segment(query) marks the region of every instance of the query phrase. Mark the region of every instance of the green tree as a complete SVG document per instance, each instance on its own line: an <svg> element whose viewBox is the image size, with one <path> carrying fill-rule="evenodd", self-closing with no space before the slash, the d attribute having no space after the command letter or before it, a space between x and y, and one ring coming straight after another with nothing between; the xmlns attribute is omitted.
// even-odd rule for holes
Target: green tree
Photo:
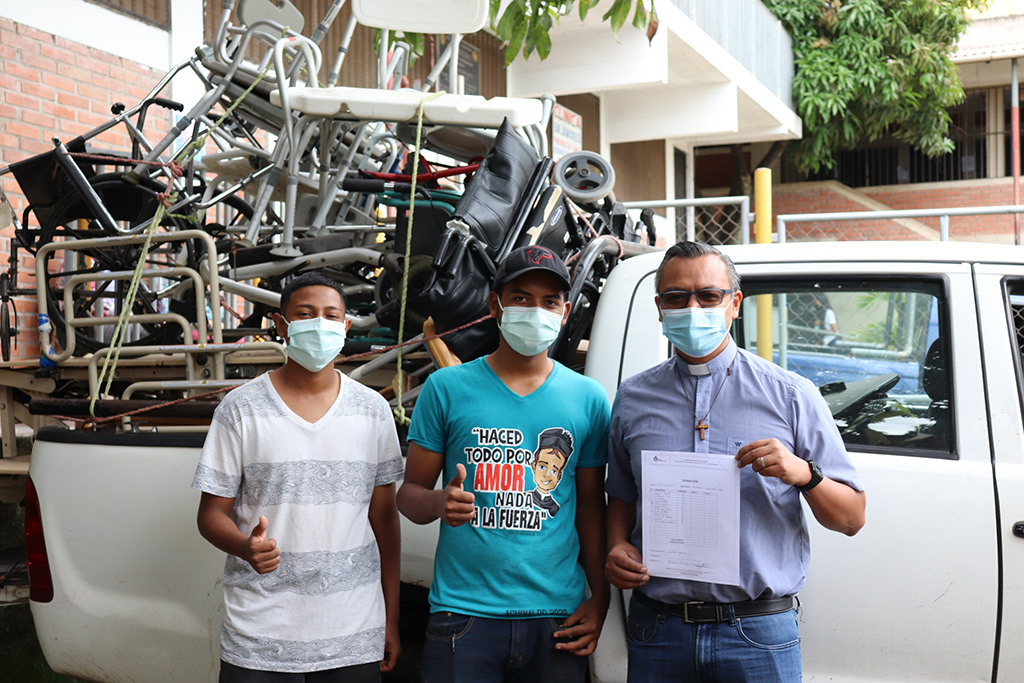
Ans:
<svg viewBox="0 0 1024 683"><path fill-rule="evenodd" d="M796 71L792 91L796 109L803 122L803 138L790 144L787 150L798 169L807 173L834 166L834 152L890 134L932 157L952 151L954 145L948 134L951 121L947 109L963 100L964 92L951 57L957 40L969 24L967 11L985 6L988 0L762 0L792 35Z"/></svg>
<svg viewBox="0 0 1024 683"><path fill-rule="evenodd" d="M513 0L501 11L501 0L490 0L490 15L492 28L506 46L505 58L506 65L512 62L521 50L525 59L535 51L541 60L546 59L551 49L550 31L556 22L572 13L575 5L580 21L584 20L588 13L602 0ZM613 0L601 20L609 22L613 31L617 35L632 13L632 26L649 32L652 26L657 27L653 12L647 4L652 0Z"/></svg>

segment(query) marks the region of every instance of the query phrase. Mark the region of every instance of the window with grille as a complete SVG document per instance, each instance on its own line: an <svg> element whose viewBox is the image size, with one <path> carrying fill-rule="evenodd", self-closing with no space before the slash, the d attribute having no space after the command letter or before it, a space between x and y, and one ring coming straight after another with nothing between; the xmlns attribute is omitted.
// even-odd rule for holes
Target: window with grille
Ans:
<svg viewBox="0 0 1024 683"><path fill-rule="evenodd" d="M1004 138L1007 146L1007 165L1010 161L1008 129L1010 96L1006 94L1007 110L1005 131L989 130L985 90L967 91L964 101L948 110L951 118L948 136L954 146L953 152L935 157L930 157L892 135L887 135L876 141L863 141L853 150L837 150L834 165L831 169L822 168L818 173L802 174L788 161L783 162L782 182L796 182L826 180L837 180L851 187L868 187L898 184L977 179L989 177L988 159L990 139Z"/></svg>
<svg viewBox="0 0 1024 683"><path fill-rule="evenodd" d="M90 0L94 3L122 13L167 30L171 30L170 0Z"/></svg>
<svg viewBox="0 0 1024 683"><path fill-rule="evenodd" d="M1015 361L1019 372L1024 372L1024 280L1009 280L1006 284L1008 307L1008 313L1014 334L1016 355Z"/></svg>

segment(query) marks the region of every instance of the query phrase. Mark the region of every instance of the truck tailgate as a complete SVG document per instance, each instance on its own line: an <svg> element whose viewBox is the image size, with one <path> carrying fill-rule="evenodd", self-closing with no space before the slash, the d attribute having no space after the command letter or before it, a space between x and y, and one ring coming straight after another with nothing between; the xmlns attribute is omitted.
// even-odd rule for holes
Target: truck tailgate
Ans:
<svg viewBox="0 0 1024 683"><path fill-rule="evenodd" d="M37 491L54 590L52 602L30 604L41 646L51 668L60 673L86 679L109 681L216 681L224 555L199 537L194 521L200 493L190 488L203 437L195 434L135 434L109 435L46 429L37 435L29 472Z"/></svg>

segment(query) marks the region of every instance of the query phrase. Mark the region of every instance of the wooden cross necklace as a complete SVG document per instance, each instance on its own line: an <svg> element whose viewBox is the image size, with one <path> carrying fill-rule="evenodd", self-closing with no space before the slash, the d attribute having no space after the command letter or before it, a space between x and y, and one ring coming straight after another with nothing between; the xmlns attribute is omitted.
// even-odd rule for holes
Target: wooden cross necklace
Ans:
<svg viewBox="0 0 1024 683"><path fill-rule="evenodd" d="M726 375L723 379L703 419L698 419L695 407L695 403L690 398L686 390L685 383L681 379L681 384L684 395L691 410L696 423L694 429L700 433L700 439L705 441L705 432L711 428L707 422L707 420L726 382L731 375L731 371L738 355L738 351L727 369Z"/></svg>

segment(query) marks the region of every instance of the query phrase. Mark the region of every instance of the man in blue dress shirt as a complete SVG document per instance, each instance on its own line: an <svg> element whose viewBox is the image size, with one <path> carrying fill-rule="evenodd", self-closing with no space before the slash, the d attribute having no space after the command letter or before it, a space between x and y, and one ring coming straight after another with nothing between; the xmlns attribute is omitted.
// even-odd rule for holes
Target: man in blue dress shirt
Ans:
<svg viewBox="0 0 1024 683"><path fill-rule="evenodd" d="M801 681L801 667L795 596L804 584L809 558L808 532L800 502L802 494L820 525L852 536L865 524L865 493L825 402L811 382L737 347L728 332L742 299L739 278L730 259L713 247L699 242L681 242L668 250L656 276L657 301L663 330L678 352L673 358L622 382L614 402L610 435L607 515L609 552L605 572L614 586L633 590L628 619L629 681ZM641 455L644 450L734 455L740 474L740 584L729 585L651 576L643 565Z"/></svg>

